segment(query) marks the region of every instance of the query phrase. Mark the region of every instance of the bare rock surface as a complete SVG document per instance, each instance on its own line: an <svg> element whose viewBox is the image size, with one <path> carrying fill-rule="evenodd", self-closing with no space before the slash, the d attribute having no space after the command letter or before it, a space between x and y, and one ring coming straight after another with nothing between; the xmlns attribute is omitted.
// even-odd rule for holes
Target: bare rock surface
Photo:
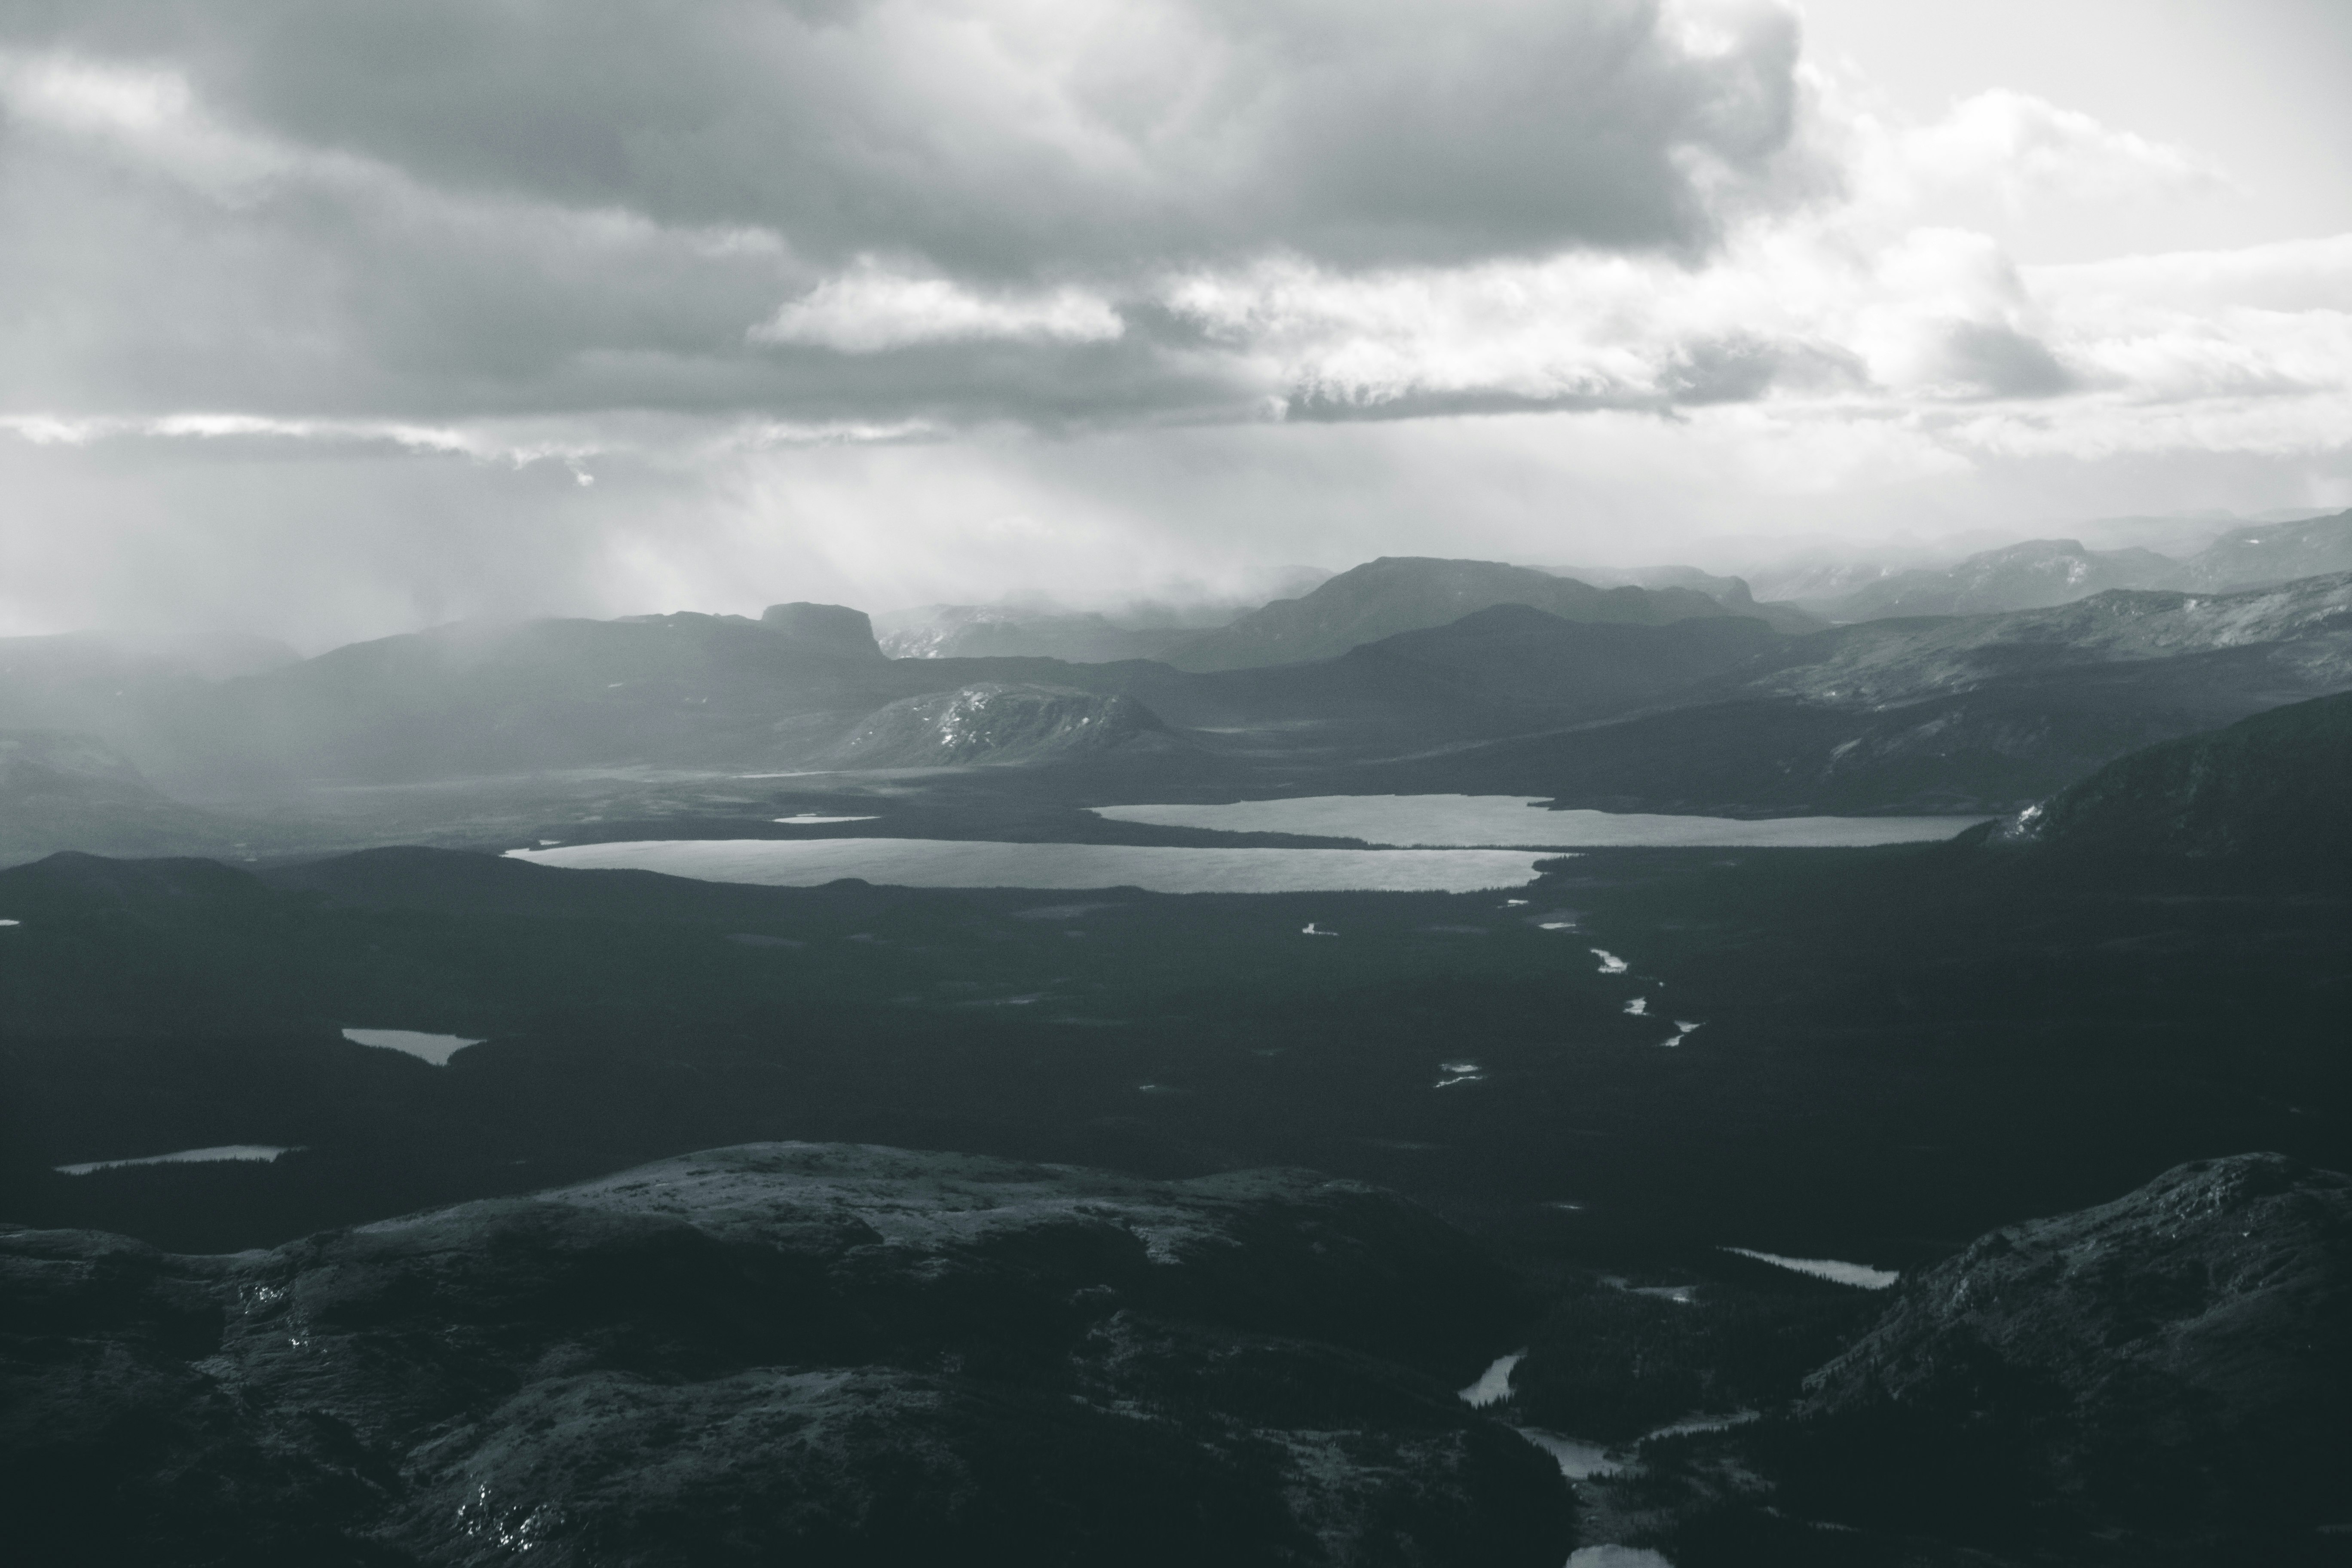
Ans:
<svg viewBox="0 0 2352 1568"><path fill-rule="evenodd" d="M1905 1281L1886 1316L1849 1351L1814 1374L1800 1415L1823 1444L1811 1456L1810 1490L1844 1491L1844 1508L1966 1517L1970 1533L2043 1539L2063 1527L2106 1545L2095 1560L2155 1561L2147 1552L2196 1554L2198 1542L2306 1542L2352 1518L2342 1487L2352 1441L2352 1178L2271 1153L2185 1163L2109 1205L1990 1232L1956 1258Z"/></svg>
<svg viewBox="0 0 2352 1568"><path fill-rule="evenodd" d="M931 767L974 763L1028 763L1100 753L1119 748L1174 745L1159 718L1135 698L1026 684L988 682L896 701L869 715L823 758L840 766L872 768Z"/></svg>

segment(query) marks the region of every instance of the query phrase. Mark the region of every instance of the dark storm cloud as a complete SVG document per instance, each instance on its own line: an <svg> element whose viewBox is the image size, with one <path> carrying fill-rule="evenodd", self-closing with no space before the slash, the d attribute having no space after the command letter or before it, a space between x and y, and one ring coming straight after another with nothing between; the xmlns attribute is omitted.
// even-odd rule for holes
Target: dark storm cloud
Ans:
<svg viewBox="0 0 2352 1568"><path fill-rule="evenodd" d="M15 6L20 40L184 65L202 93L278 137L383 161L444 188L635 212L667 226L762 226L821 265L868 252L913 252L949 270L1018 278L1286 249L1346 265L1454 259L1574 244L1688 247L1706 241L1716 213L1703 185L1767 182L1792 129L1797 26L1785 12L1752 9L1716 37L1692 37L1652 0L1174 0L992 5L886 0L717 0L655 7L623 0L211 0L176 5L71 3Z"/></svg>

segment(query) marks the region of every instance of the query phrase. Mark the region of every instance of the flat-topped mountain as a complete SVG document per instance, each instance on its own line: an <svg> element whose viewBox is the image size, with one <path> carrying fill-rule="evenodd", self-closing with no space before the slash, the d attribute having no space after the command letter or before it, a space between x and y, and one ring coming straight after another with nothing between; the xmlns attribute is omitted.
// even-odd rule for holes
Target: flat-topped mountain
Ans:
<svg viewBox="0 0 2352 1568"><path fill-rule="evenodd" d="M1732 613L1714 598L1689 589L1600 588L1537 570L1477 561L1384 557L1337 575L1301 598L1276 601L1215 631L1205 633L1171 654L1169 661L1186 670L1220 670L1328 658L1394 634L1442 626L1496 605L1519 604L1570 620L1653 625Z"/></svg>
<svg viewBox="0 0 2352 1568"><path fill-rule="evenodd" d="M761 626L808 649L846 658L869 658L883 657L867 614L846 606L801 602L768 605L761 618Z"/></svg>
<svg viewBox="0 0 2352 1568"><path fill-rule="evenodd" d="M687 1156L530 1197L475 1203L233 1256L178 1257L102 1233L0 1229L0 1492L26 1561L316 1563L533 1561L654 1565L1112 1563L1179 1565L1461 1563L1555 1568L1572 1542L1570 1498L1551 1460L1451 1393L1507 1342L1525 1303L1465 1236L1386 1192L1298 1172L1260 1171L1163 1184L1071 1168L854 1145L769 1142Z"/></svg>

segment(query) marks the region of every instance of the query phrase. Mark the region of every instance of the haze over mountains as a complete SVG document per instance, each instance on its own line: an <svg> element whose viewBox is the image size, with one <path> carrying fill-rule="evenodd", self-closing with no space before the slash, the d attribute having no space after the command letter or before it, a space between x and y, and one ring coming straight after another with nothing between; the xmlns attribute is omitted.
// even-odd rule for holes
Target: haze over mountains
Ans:
<svg viewBox="0 0 2352 1568"><path fill-rule="evenodd" d="M1798 610L1765 615L1740 580L1665 570L1611 588L1504 563L1402 558L1376 560L1213 628L1155 628L1162 658L1081 659L1005 654L887 658L864 613L836 605L778 605L760 619L688 614L451 626L299 658L257 640L20 639L0 647L0 731L11 738L0 837L16 858L55 847L282 849L394 831L383 789L572 790L549 781L619 769L688 777L796 772L857 775L975 765L1048 798L1128 799L1146 783L1160 792L1418 790L1531 794L1570 805L1726 813L2012 811L2141 746L2211 729L2352 683L2352 574L2301 575L2270 587L2243 582L2352 558L2352 514L2233 531L2187 563L2032 543L1884 582L1846 600L1895 612L1832 626ZM2180 589L2098 587L2116 576L2189 581Z"/></svg>
<svg viewBox="0 0 2352 1568"><path fill-rule="evenodd" d="M2194 554L2177 559L2146 548L2091 550L2074 539L2036 540L1978 553L1950 565L1898 572L1845 594L1801 599L1802 607L1838 621L1850 621L1910 615L1969 615L2053 606L2113 588L2175 588L2190 591L2224 592L2308 576L2352 571L2352 512L2254 525L2229 531Z"/></svg>

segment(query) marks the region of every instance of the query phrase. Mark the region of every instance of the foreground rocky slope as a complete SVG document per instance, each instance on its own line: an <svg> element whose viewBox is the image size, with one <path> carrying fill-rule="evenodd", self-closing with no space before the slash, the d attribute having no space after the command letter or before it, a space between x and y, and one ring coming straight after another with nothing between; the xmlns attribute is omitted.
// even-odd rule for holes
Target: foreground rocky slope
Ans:
<svg viewBox="0 0 2352 1568"><path fill-rule="evenodd" d="M677 1159L534 1197L479 1203L228 1257L178 1257L94 1232L0 1231L0 1500L23 1561L289 1563L1559 1563L1570 1545L1569 1497L1548 1458L1455 1401L1449 1389L1507 1338L1519 1302L1465 1238L1396 1197L1302 1173L1258 1172L1164 1184L1071 1169L846 1145L759 1144Z"/></svg>
<svg viewBox="0 0 2352 1568"><path fill-rule="evenodd" d="M2185 1163L2109 1205L1994 1231L1952 1259L1906 1280L1886 1316L1853 1348L1812 1376L1793 1447L1792 1494L1833 1519L1884 1528L1946 1531L1978 1546L2063 1548L2063 1561L2302 1561L2352 1519L2342 1486L2352 1458L2352 1178L2266 1153Z"/></svg>

